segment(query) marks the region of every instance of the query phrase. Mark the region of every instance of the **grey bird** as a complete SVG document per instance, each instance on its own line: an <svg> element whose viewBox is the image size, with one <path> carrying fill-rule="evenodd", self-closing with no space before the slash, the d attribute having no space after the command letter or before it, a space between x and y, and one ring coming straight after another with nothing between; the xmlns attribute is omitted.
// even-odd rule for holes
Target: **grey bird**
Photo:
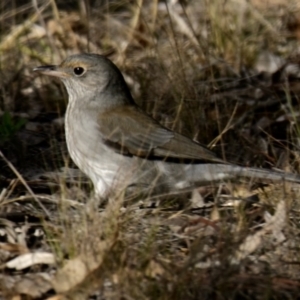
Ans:
<svg viewBox="0 0 300 300"><path fill-rule="evenodd" d="M283 180L300 183L300 176L291 174L264 169L243 167L226 163L203 145L164 127L140 109L135 103L120 71L108 58L97 54L78 54L67 57L60 65L51 65L41 66L33 69L43 74L60 78L67 90L69 98L65 119L66 140L69 153L75 163L93 182L96 195L102 198L110 197L127 189L152 194L173 192L195 187L205 183L227 180L240 177L261 179L263 181L279 181Z"/></svg>

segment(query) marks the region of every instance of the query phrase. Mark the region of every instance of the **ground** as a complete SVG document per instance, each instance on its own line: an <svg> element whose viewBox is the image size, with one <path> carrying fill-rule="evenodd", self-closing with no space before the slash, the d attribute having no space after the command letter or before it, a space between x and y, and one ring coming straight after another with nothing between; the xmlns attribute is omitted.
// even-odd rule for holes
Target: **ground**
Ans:
<svg viewBox="0 0 300 300"><path fill-rule="evenodd" d="M296 299L300 289L300 238L299 217L300 185L283 182L263 184L254 180L208 184L186 194L165 198L146 198L129 199L123 196L111 199L96 210L91 209L90 202L93 192L92 184L76 167L69 158L64 139L64 113L67 103L67 94L62 84L54 79L40 76L32 71L35 66L60 63L66 56L74 53L91 52L107 55L121 70L138 105L164 125L207 145L224 160L243 165L299 173L299 167L300 19L300 1L263 0L133 1L102 1L24 0L20 1L2 1L0 7L0 205L0 258L2 270L0 277L0 299Z"/></svg>

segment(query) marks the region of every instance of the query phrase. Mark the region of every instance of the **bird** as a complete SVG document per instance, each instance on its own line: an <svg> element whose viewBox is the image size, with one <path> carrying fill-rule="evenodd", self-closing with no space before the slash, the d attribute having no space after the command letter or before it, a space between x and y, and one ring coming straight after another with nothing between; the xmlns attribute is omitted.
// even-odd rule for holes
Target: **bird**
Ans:
<svg viewBox="0 0 300 300"><path fill-rule="evenodd" d="M90 178L94 186L95 195L103 199L108 199L127 190L136 193L144 193L151 195L173 193L195 188L204 184L242 178L255 179L263 181L285 181L300 183L300 176L296 174L259 168L244 167L226 162L216 156L212 151L202 144L163 126L139 107L135 102L121 72L113 62L103 55L90 53L82 53L69 56L58 65L46 65L37 67L32 70L41 74L59 78L65 86L69 97L65 117L65 129L67 146L70 156L79 169Z"/></svg>

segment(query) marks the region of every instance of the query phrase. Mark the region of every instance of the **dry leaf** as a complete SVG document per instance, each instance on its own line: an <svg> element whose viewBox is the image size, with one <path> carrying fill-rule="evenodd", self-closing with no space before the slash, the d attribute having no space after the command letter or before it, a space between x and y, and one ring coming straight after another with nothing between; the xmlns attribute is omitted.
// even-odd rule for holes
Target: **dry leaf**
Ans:
<svg viewBox="0 0 300 300"><path fill-rule="evenodd" d="M13 259L6 263L6 267L10 268L14 268L18 270L21 270L36 264L54 264L55 262L55 258L53 254L45 252L40 252L36 253L29 253L23 254Z"/></svg>

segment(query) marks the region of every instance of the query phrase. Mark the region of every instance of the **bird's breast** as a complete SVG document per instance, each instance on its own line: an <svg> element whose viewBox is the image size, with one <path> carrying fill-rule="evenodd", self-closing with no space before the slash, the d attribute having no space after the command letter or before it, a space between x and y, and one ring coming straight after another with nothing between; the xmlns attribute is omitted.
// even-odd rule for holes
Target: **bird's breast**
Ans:
<svg viewBox="0 0 300 300"><path fill-rule="evenodd" d="M116 152L106 142L101 135L97 122L97 116L90 115L90 117L86 117L82 110L75 109L69 105L67 110L65 119L66 141L70 156L74 162L92 181L98 194L105 195L117 184L128 184L135 177L134 174L137 167L137 160Z"/></svg>

